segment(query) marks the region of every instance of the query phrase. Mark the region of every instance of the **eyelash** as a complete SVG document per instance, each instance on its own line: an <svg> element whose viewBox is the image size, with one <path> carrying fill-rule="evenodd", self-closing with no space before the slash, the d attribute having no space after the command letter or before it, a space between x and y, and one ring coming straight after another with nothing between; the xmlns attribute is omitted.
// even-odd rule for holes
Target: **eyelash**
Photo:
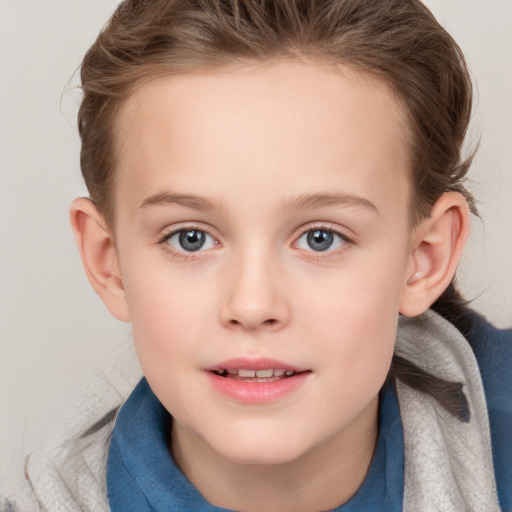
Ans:
<svg viewBox="0 0 512 512"><path fill-rule="evenodd" d="M308 254L308 257L314 259L326 259L337 256L348 249L355 242L351 239L341 232L323 224L313 224L302 228L292 245L296 248ZM201 247L196 251L178 250L170 246L167 242L173 237L181 233L185 233L195 231L203 233L212 238L216 246L222 245L208 231L201 227L190 225L192 226L184 226L165 233L157 240L157 244L162 245L167 254L174 258L185 261L192 257L196 253L202 252ZM323 251L316 251L313 249L302 249L297 246L301 239L314 231L320 231L325 233L329 233L339 238L342 242L341 247L333 249L328 248Z"/></svg>
<svg viewBox="0 0 512 512"><path fill-rule="evenodd" d="M330 248L324 251L316 251L312 249L306 249L302 250L307 254L307 258L318 260L325 260L336 257L348 250L354 244L353 240L343 233L335 229L328 225L322 224L311 224L302 229L299 236L295 238L294 246L296 246L301 239L309 233L316 231L319 231L332 234L339 238L342 243L340 247L332 249Z"/></svg>
<svg viewBox="0 0 512 512"><path fill-rule="evenodd" d="M157 240L157 244L162 245L166 253L172 257L180 260L185 261L192 257L195 252L203 252L199 249L198 251L181 251L171 247L167 242L176 235L193 231L203 233L214 240L214 244L220 246L215 237L203 228L193 225L188 226L182 226L177 229L173 229L172 231L163 233L161 237Z"/></svg>

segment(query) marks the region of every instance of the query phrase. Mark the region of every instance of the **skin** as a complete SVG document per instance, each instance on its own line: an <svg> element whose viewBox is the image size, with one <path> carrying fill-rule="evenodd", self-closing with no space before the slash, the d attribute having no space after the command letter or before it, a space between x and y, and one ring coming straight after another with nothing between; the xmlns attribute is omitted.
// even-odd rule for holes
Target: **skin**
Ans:
<svg viewBox="0 0 512 512"><path fill-rule="evenodd" d="M158 79L141 87L124 105L117 120L116 221L110 230L87 200L76 200L71 217L88 276L113 314L132 325L136 349L143 371L156 395L174 417L170 449L180 468L212 504L237 510L308 511L331 509L348 500L361 484L369 467L378 432L378 394L390 367L399 313L419 314L434 301L451 279L468 229L466 204L456 193L442 197L430 219L412 231L407 213L411 198L405 117L397 100L383 84L345 68L289 60ZM272 403L246 404L227 397L214 390L204 369L236 357L271 357L310 372L300 388ZM207 234L207 242L200 251L186 252L174 233L194 228ZM315 229L335 233L332 247L317 252L307 243L307 233Z"/></svg>

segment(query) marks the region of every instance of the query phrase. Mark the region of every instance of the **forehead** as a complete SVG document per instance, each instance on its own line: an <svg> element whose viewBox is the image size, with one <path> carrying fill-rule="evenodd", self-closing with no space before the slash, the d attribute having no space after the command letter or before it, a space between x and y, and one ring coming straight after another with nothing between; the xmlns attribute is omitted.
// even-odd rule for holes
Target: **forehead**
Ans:
<svg viewBox="0 0 512 512"><path fill-rule="evenodd" d="M343 66L328 66L310 62L276 61L268 63L205 71L157 79L142 86L125 102L116 120L117 178L116 197L123 196L121 203L135 207L141 197L176 189L188 193L199 191L205 195L248 194L266 183L268 190L299 194L312 187L321 189L333 187L333 180L342 180L339 185L348 193L371 195L375 201L390 201L389 194L401 187L407 192L408 143L405 115L399 102L386 85L375 79Z"/></svg>

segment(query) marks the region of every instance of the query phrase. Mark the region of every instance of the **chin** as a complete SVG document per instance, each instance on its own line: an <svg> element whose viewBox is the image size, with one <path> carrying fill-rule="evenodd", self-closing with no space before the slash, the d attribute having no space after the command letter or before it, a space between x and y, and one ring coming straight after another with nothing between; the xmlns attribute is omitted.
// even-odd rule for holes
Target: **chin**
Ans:
<svg viewBox="0 0 512 512"><path fill-rule="evenodd" d="M244 452L227 453L226 458L234 464L241 465L265 466L286 464L291 463L299 458L298 454L284 453L277 453L273 452L263 453L260 451L248 450Z"/></svg>
<svg viewBox="0 0 512 512"><path fill-rule="evenodd" d="M223 457L235 464L252 465L276 465L289 463L300 458L305 453L306 449L303 442L297 443L291 438L283 439L283 437L275 435L271 437L245 436L242 438L230 437L228 443L224 443L215 450L223 456Z"/></svg>

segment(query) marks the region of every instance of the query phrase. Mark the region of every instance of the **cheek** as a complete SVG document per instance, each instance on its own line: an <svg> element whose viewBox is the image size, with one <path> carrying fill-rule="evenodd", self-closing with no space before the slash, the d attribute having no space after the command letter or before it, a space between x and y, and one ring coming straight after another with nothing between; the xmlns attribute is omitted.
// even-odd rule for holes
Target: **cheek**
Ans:
<svg viewBox="0 0 512 512"><path fill-rule="evenodd" d="M197 323L197 319L206 314L205 305L214 306L214 300L207 279L187 267L183 268L172 262L169 256L153 250L143 251L138 255L133 252L130 259L126 260L123 270L123 278L130 314L131 321L134 331L143 331L152 339L156 340L160 335L167 336L166 330L175 330L179 332L193 330Z"/></svg>
<svg viewBox="0 0 512 512"><path fill-rule="evenodd" d="M146 376L170 375L170 367L176 367L176 373L191 363L189 354L191 354L201 338L199 330L206 317L211 316L214 299L199 281L182 278L176 273L171 273L168 268L153 266L151 270L143 273L135 272L136 279L127 282L125 286L128 302L135 346L140 362Z"/></svg>
<svg viewBox="0 0 512 512"><path fill-rule="evenodd" d="M331 306L328 314L322 314L320 305L314 308L319 312L318 316L311 310L310 319L314 315L317 327L322 326L316 338L320 350L333 362L338 371L346 374L355 375L357 380L365 381L367 375L373 375L377 380L384 379L388 371L394 348L398 318L396 299L388 296L383 297L376 293L372 295L355 293L350 295L345 299L338 301L335 307ZM383 299L388 301L387 306L383 308Z"/></svg>
<svg viewBox="0 0 512 512"><path fill-rule="evenodd" d="M307 297L307 300L302 300L297 315L301 323L299 331L309 332L318 350L331 359L340 374L350 375L350 379L362 386L380 387L388 372L393 352L398 321L399 304L404 277L403 269L405 261L403 254L394 253L383 260L395 262L384 266L378 257L370 261L364 257L354 259L357 263L317 281L315 286L310 282L303 282L303 290L295 290L295 297Z"/></svg>
<svg viewBox="0 0 512 512"><path fill-rule="evenodd" d="M196 355L202 339L199 330L202 323L198 318L204 318L205 313L198 301L193 299L191 290L181 292L174 279L173 286L161 280L152 287L147 281L130 290L134 297L132 304L132 330L135 348L141 368L152 389L167 409L171 411L176 418L187 418L188 403L193 402L193 396L200 396L199 381L190 379L190 374L196 374L198 361ZM194 303L194 307L186 306Z"/></svg>
<svg viewBox="0 0 512 512"><path fill-rule="evenodd" d="M407 258L406 251L359 251L355 250L344 263L337 268L317 271L301 278L292 293L300 308L299 318L309 317L310 321L312 315L325 325L360 326L370 331L388 318L394 325L398 316L399 304L405 280L405 269Z"/></svg>
<svg viewBox="0 0 512 512"><path fill-rule="evenodd" d="M375 399L384 383L389 371L394 350L398 318L395 306L383 309L380 294L375 293L371 296L362 293L351 295L339 301L336 308L330 307L330 315L323 316L323 322L318 315L316 325L323 325L322 331L311 334L316 334L315 351L322 356L325 366L320 366L324 392L321 396L323 403L327 405L335 403L339 409L336 415L344 422L349 421Z"/></svg>

